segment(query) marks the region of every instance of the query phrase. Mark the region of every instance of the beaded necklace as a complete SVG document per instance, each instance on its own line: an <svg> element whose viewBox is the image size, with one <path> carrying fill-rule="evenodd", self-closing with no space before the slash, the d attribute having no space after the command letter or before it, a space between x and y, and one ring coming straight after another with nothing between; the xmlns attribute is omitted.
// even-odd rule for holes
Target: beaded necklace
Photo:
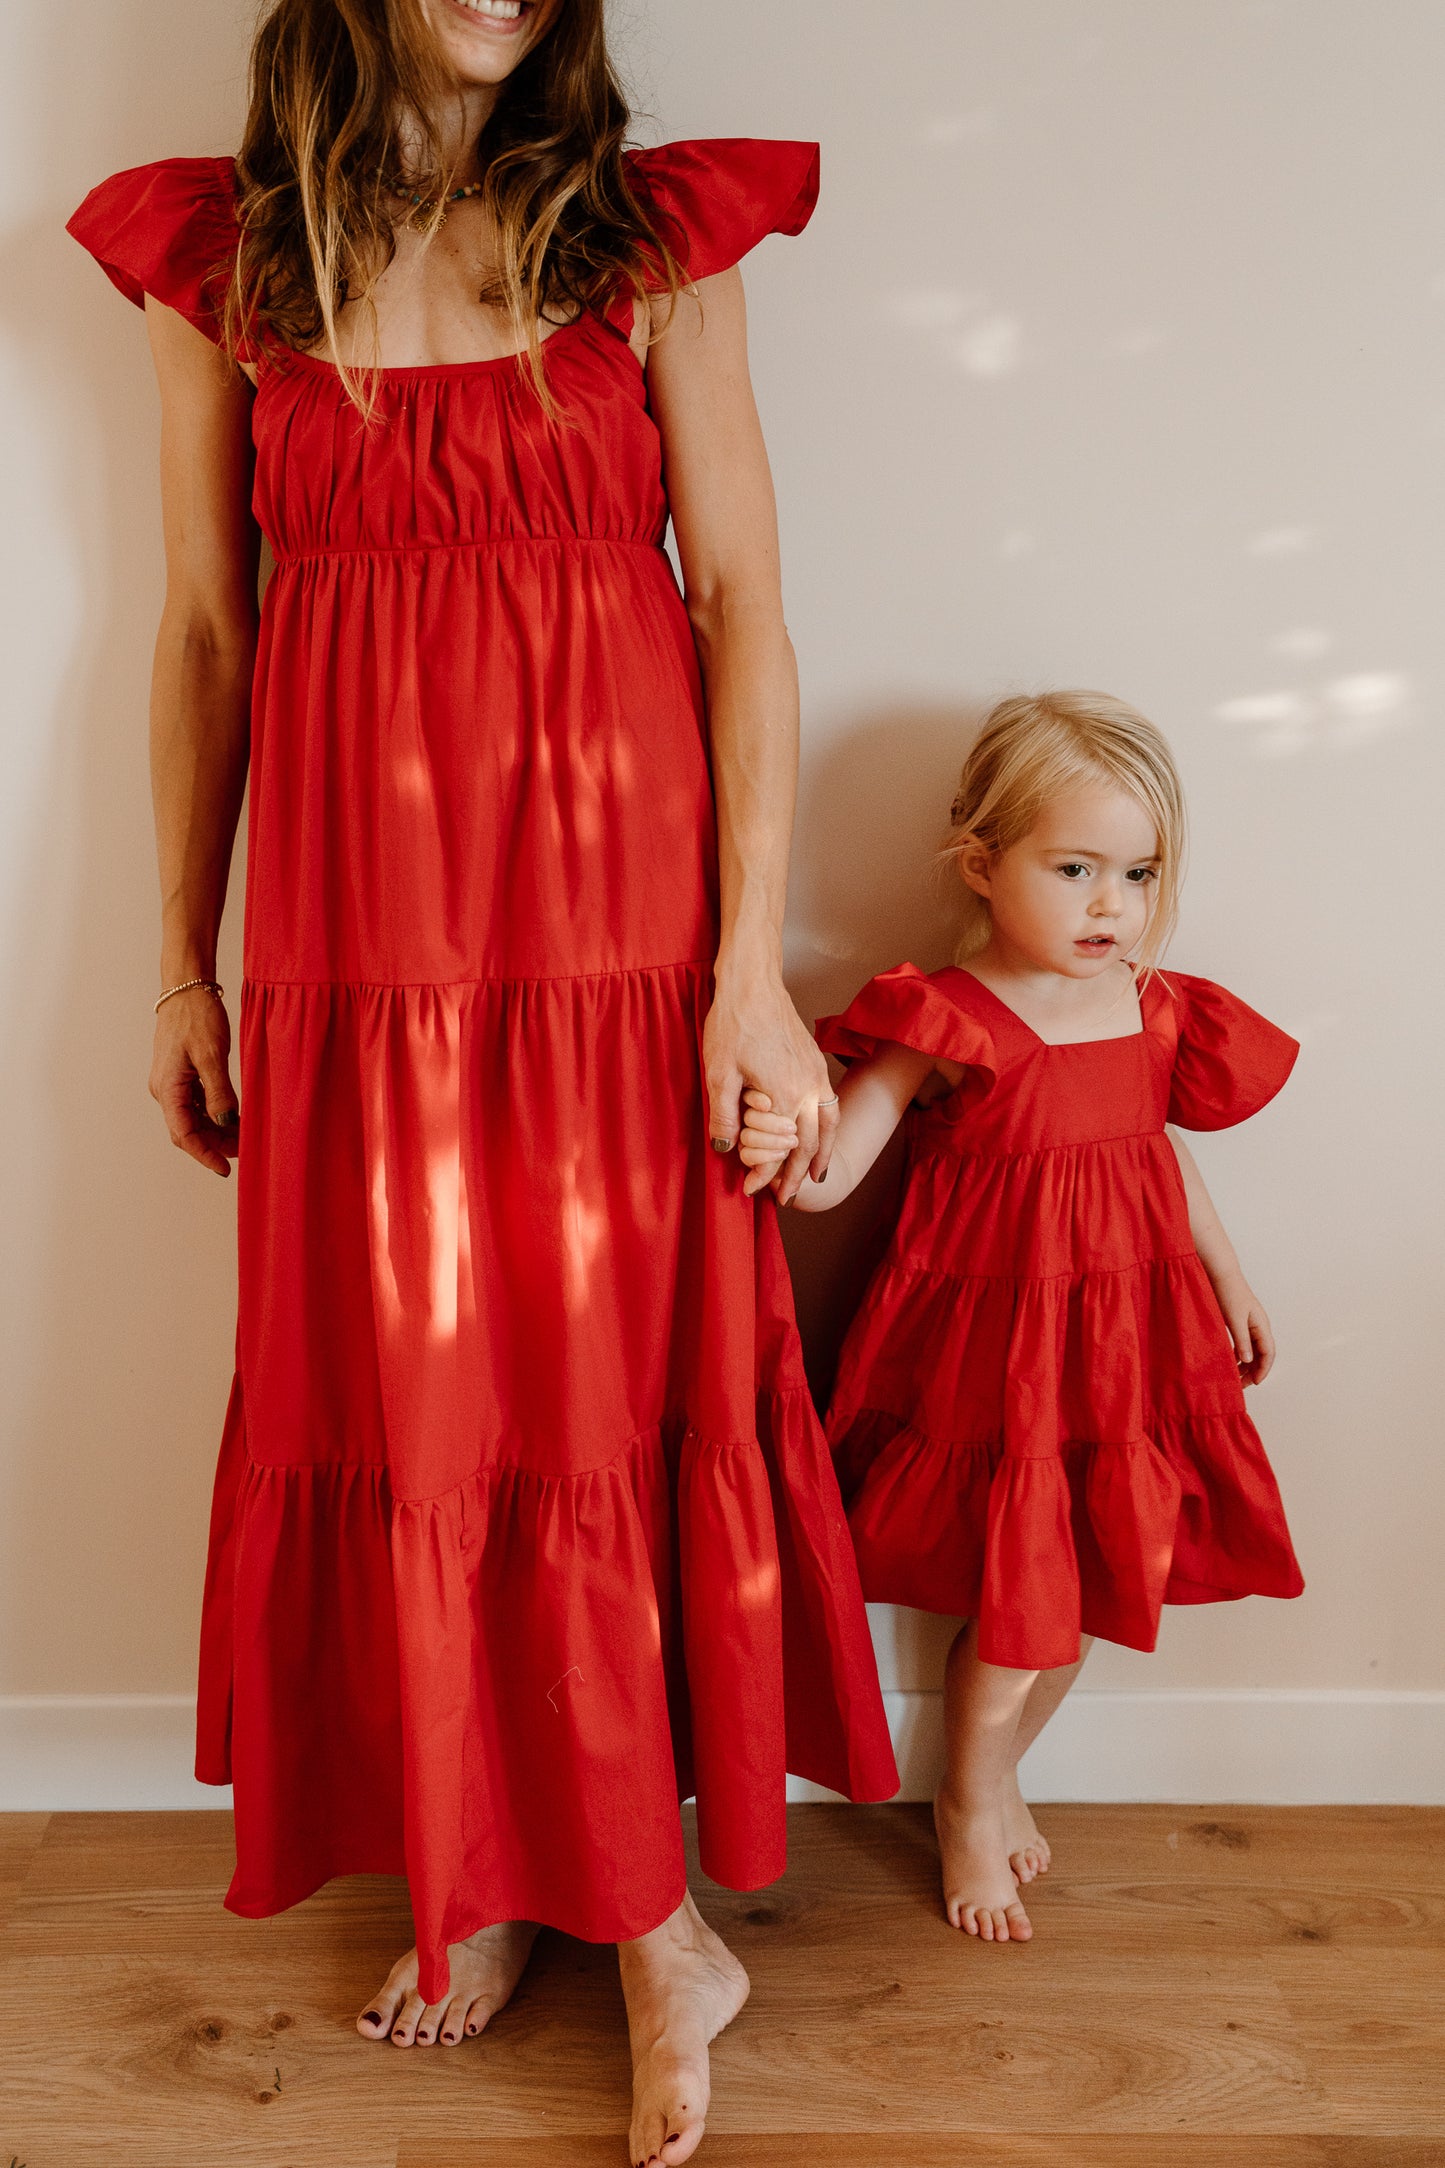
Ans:
<svg viewBox="0 0 1445 2168"><path fill-rule="evenodd" d="M412 221L418 212L429 214L439 201L443 206L438 223L445 222L450 204L478 195L485 184L481 181L452 190L444 198L424 197L415 193L404 184L383 181L383 185L391 195L408 199L413 209L408 215L408 222Z"/></svg>

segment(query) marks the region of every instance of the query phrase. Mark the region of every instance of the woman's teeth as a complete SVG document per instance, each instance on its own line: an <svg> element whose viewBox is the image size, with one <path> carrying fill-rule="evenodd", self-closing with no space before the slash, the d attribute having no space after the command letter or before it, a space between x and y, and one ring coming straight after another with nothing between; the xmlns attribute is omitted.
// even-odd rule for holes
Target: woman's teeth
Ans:
<svg viewBox="0 0 1445 2168"><path fill-rule="evenodd" d="M470 12L497 21L515 21L523 12L523 0L460 0Z"/></svg>

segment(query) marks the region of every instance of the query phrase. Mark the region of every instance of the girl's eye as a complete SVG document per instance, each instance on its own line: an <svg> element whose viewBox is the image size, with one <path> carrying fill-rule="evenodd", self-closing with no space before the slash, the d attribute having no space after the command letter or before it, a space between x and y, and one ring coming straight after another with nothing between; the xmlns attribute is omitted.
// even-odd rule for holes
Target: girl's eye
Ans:
<svg viewBox="0 0 1445 2168"><path fill-rule="evenodd" d="M1137 867L1129 870L1125 878L1138 885L1157 880L1158 876L1158 869L1151 867Z"/></svg>
<svg viewBox="0 0 1445 2168"><path fill-rule="evenodd" d="M1088 867L1080 862L1067 862L1059 866L1056 870L1067 879L1075 879L1088 876Z"/></svg>

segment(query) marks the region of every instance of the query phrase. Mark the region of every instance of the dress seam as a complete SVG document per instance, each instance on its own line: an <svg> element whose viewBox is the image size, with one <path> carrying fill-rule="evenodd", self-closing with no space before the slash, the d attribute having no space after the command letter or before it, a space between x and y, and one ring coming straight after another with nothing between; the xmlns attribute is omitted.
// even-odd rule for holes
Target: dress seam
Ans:
<svg viewBox="0 0 1445 2168"><path fill-rule="evenodd" d="M252 1469L292 1474L322 1470L332 1475L364 1472L376 1479L385 1478L391 1487L393 1507L433 1505L483 1478L517 1476L545 1484L572 1484L615 1470L652 1434L680 1424L685 1433L692 1432L704 1445L721 1453L763 1450L756 1429L750 1437L717 1439L684 1410L669 1410L632 1433L604 1460L582 1469L537 1469L515 1461L498 1460L478 1467L431 1493L399 1495L394 1487L392 1463L385 1460L268 1461L259 1458L246 1441L246 1460ZM804 1385L759 1385L754 1389L757 1402L804 1401L811 1406L810 1390Z"/></svg>
<svg viewBox="0 0 1445 2168"><path fill-rule="evenodd" d="M1167 1138L1166 1124L1156 1129L1116 1133L1095 1137L1069 1140L1053 1145L1024 1148L1017 1151L991 1151L983 1148L959 1149L947 1143L932 1145L917 1142L911 1147L910 1162L915 1165L932 1159L1012 1161L1050 1156L1063 1152L1091 1149L1101 1145L1154 1138Z"/></svg>
<svg viewBox="0 0 1445 2168"><path fill-rule="evenodd" d="M483 550L509 543L564 546L575 544L588 547L629 548L658 552L664 548L662 539L565 533L507 532L474 537L391 545L328 546L272 552L276 567L318 559L368 557L396 557Z"/></svg>
<svg viewBox="0 0 1445 2168"><path fill-rule="evenodd" d="M1001 1284L1013 1287L1049 1285L1061 1282L1090 1281L1136 1274L1143 1269L1198 1257L1198 1249L1190 1247L1170 1252L1152 1252L1127 1264L1110 1267L1079 1267L1048 1274L1024 1272L962 1273L919 1262L905 1254L886 1253L880 1268L884 1272L892 1269L947 1282L954 1285Z"/></svg>
<svg viewBox="0 0 1445 2168"><path fill-rule="evenodd" d="M552 974L496 973L450 979L380 980L353 978L282 978L244 972L241 988L330 988L369 991L438 990L454 987L497 985L562 984L661 975L665 973L712 969L713 957L685 959L645 965L623 966L587 973Z"/></svg>
<svg viewBox="0 0 1445 2168"><path fill-rule="evenodd" d="M879 1416L899 1424L899 1430L881 1446L875 1459L906 1435L925 1447L939 1447L947 1451L978 1451L997 1455L1001 1461L1018 1462L1052 1461L1071 1451L1120 1452L1144 1449L1167 1458L1148 1428L1112 1439L1072 1435L1056 1439L1043 1453L1021 1453L1010 1449L1001 1431L983 1438L956 1438L923 1429L899 1411L862 1402L848 1418L850 1428L867 1416ZM1150 1423L1159 1421L1162 1411L1154 1409Z"/></svg>

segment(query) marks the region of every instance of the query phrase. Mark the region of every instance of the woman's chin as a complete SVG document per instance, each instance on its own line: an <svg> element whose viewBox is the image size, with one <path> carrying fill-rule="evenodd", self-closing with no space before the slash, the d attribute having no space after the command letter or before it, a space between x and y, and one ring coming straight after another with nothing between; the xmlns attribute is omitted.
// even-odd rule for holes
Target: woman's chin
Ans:
<svg viewBox="0 0 1445 2168"><path fill-rule="evenodd" d="M550 12L544 0L524 0L517 17L492 16L467 4L467 0L431 0L432 19L446 58L464 85L482 87L502 83L514 70L525 53L535 44L538 32Z"/></svg>

